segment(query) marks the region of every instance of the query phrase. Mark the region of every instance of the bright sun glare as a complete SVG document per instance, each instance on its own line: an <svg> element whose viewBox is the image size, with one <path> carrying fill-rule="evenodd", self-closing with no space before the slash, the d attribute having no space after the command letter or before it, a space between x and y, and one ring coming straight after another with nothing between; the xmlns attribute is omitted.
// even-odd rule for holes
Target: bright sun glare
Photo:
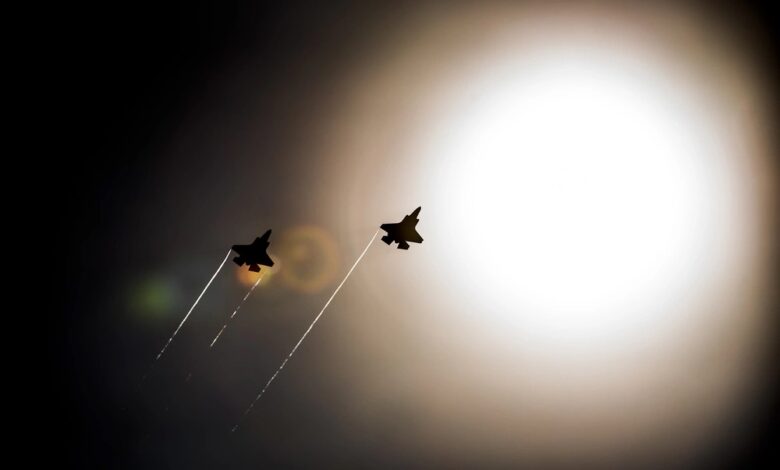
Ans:
<svg viewBox="0 0 780 470"><path fill-rule="evenodd" d="M485 314L494 313L533 332L533 340L549 350L551 342L569 347L586 346L589 352L636 342L652 328L666 325L711 281L711 273L727 259L736 220L724 195L734 193L728 186L723 141L713 142L718 133L694 93L650 61L637 62L628 51L608 47L570 46L501 59L456 87L454 105L448 106L425 150L435 166L429 173L435 175L434 205L447 209L429 235L445 253L461 253L453 262L469 264L463 288L479 298Z"/></svg>
<svg viewBox="0 0 780 470"><path fill-rule="evenodd" d="M409 41L396 44L397 37L355 77L343 110L328 154L349 190L332 198L334 208L347 207L354 235L353 252L379 212L383 221L422 205L418 228L425 241L407 251L377 249L367 261L364 303L354 305L354 324L375 356L366 368L365 394L386 393L387 402L408 402L436 442L490 456L497 448L509 455L549 455L554 462L581 462L584 456L643 448L650 452L692 449L729 425L756 388L767 319L764 308L771 213L765 96L750 58L735 50L733 37L677 8L602 9L566 5L478 8L427 18L405 31ZM380 317L404 336L402 342L374 323ZM383 366L401 356L406 362L393 373ZM363 312L380 304L384 310L369 320Z"/></svg>

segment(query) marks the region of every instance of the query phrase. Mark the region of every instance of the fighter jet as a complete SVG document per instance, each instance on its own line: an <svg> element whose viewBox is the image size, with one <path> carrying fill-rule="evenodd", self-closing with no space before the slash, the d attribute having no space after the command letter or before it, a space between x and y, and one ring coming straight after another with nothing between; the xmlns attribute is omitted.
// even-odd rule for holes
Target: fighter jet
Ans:
<svg viewBox="0 0 780 470"><path fill-rule="evenodd" d="M417 217L421 211L421 207L417 207L410 215L406 215L401 222L392 224L388 223L380 225L380 228L388 233L382 237L382 241L389 245L395 242L398 244L397 248L407 250L409 246L408 242L418 243L422 243L423 239L416 230L416 226L419 221Z"/></svg>
<svg viewBox="0 0 780 470"><path fill-rule="evenodd" d="M233 258L233 261L240 266L245 264L249 265L249 271L260 272L260 265L271 267L275 264L267 253L267 249L270 244L268 240L272 231L270 229L260 237L257 237L251 245L233 245L232 248L239 256Z"/></svg>

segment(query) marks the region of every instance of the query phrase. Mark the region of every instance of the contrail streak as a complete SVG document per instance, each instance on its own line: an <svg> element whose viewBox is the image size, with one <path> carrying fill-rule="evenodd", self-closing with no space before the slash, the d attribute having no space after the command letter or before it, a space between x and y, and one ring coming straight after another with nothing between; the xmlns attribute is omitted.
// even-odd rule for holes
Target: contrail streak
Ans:
<svg viewBox="0 0 780 470"><path fill-rule="evenodd" d="M231 250L228 250L227 254L204 288L180 323L162 349L158 354L152 364L152 366L159 360L188 318L219 272L220 272L230 255ZM145 374L144 379L147 378Z"/></svg>
<svg viewBox="0 0 780 470"><path fill-rule="evenodd" d="M344 278L327 301L321 310L288 355L283 361L280 366L271 377L244 413L242 419L249 414L257 402L263 395L297 350L323 314L333 299L345 283L355 268L365 255L380 231L377 230L363 251L349 270ZM231 432L235 432L239 426L240 422L232 428Z"/></svg>
<svg viewBox="0 0 780 470"><path fill-rule="evenodd" d="M254 284L249 290L225 323L222 328L212 341L209 347L211 349L219 338L223 332L226 328L230 320L234 318L241 307L251 294L253 291L259 284L264 274L264 272L260 274L257 280Z"/></svg>

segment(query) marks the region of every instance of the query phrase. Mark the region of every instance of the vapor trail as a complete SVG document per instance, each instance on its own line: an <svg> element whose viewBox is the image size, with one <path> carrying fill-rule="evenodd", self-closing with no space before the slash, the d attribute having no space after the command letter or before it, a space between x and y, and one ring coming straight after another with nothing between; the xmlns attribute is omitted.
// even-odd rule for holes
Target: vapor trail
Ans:
<svg viewBox="0 0 780 470"><path fill-rule="evenodd" d="M209 347L211 349L219 338L228 325L229 321L233 319L244 303L259 284L263 277L264 272L260 274L257 280L252 287L251 287L242 300L235 309L211 343Z"/></svg>
<svg viewBox="0 0 780 470"><path fill-rule="evenodd" d="M189 310L162 349L158 354L152 364L152 366L159 360L188 318L219 272L220 272L230 255L231 251L229 249L223 260L206 285Z"/></svg>
<svg viewBox="0 0 780 470"><path fill-rule="evenodd" d="M249 414L257 402L263 395L277 376L282 370L311 331L333 299L349 277L355 268L365 255L380 231L377 230L363 251L349 270L344 278L327 301L321 310L288 355L283 361L280 366L271 377L254 400L242 415L242 419ZM234 432L238 429L240 422L232 428L231 432Z"/></svg>

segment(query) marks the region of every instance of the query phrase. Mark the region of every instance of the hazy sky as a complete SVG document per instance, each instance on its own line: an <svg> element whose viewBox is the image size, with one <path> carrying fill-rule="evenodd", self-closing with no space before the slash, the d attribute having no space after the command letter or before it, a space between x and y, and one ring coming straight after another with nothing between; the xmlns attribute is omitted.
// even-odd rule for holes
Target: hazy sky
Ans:
<svg viewBox="0 0 780 470"><path fill-rule="evenodd" d="M390 467L684 467L743 459L763 444L774 384L768 359L777 345L772 290L775 274L777 163L772 143L774 91L761 11L660 4L630 7L604 2L453 5L427 2L403 5L165 7L162 11L134 5L76 38L79 89L90 90L87 110L96 135L62 217L83 228L71 236L63 335L56 343L69 455L82 465L167 468ZM255 279L228 263L141 389L139 380L232 244L247 244L270 227L273 268L210 352L208 345ZM376 242L287 367L234 435L229 431L317 313L381 223L397 221L421 204L419 231L426 241L405 251Z"/></svg>

